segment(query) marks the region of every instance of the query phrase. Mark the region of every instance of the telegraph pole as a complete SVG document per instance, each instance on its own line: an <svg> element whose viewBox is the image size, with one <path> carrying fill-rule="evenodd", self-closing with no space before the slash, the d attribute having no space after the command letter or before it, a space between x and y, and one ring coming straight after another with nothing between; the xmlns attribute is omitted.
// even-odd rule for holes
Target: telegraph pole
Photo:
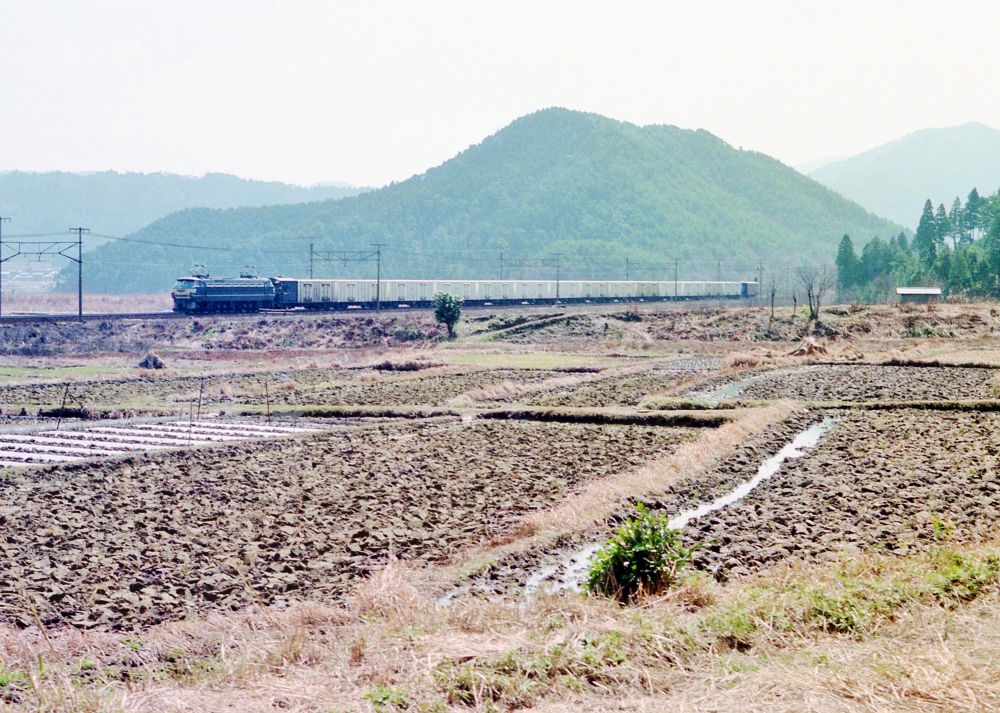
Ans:
<svg viewBox="0 0 1000 713"><path fill-rule="evenodd" d="M503 282L503 264L504 260L503 256L503 252L502 251L499 253L500 257L500 269L499 280Z"/></svg>
<svg viewBox="0 0 1000 713"><path fill-rule="evenodd" d="M562 254L555 254L556 266L556 300L558 303L560 296L560 263Z"/></svg>
<svg viewBox="0 0 1000 713"><path fill-rule="evenodd" d="M625 260L625 264L626 282L629 281L630 272L629 271L629 260L626 256Z"/></svg>
<svg viewBox="0 0 1000 713"><path fill-rule="evenodd" d="M387 244L381 243L375 243L371 246L376 247L377 273L376 298L376 311L380 312L380 272L381 252L381 248Z"/></svg>
<svg viewBox="0 0 1000 713"><path fill-rule="evenodd" d="M2 239L2 224L4 221L9 222L11 218L0 217L0 317L2 317L2 273L3 261L2 248L3 244Z"/></svg>
<svg viewBox="0 0 1000 713"><path fill-rule="evenodd" d="M309 272L310 280L313 279L313 266L314 246L313 242L310 242L309 249Z"/></svg>
<svg viewBox="0 0 1000 713"><path fill-rule="evenodd" d="M676 258L674 261L674 296L675 302L678 298L678 261Z"/></svg>
<svg viewBox="0 0 1000 713"><path fill-rule="evenodd" d="M82 258L82 235L91 231L88 229L80 227L71 229L69 232L77 232L77 257L76 261L78 266L78 317L82 320Z"/></svg>

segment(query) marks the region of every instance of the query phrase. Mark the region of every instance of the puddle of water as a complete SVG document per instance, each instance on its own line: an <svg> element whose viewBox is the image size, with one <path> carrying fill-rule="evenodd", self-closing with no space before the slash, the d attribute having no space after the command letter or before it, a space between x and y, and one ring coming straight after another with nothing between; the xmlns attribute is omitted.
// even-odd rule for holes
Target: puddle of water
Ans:
<svg viewBox="0 0 1000 713"><path fill-rule="evenodd" d="M814 447L822 436L834 423L834 419L826 418L798 435L775 455L764 461L753 478L742 483L729 493L713 501L682 513L669 520L669 527L680 530L692 520L725 507L743 498L764 480L774 476L786 460L800 457L806 453L803 449Z"/></svg>
<svg viewBox="0 0 1000 713"><path fill-rule="evenodd" d="M763 377L757 376L733 382L726 385L706 390L696 390L689 392L688 396L694 400L704 402L711 405L715 405L724 400L736 397L746 387Z"/></svg>
<svg viewBox="0 0 1000 713"><path fill-rule="evenodd" d="M738 397L745 388L759 381L791 372L787 368L759 373L725 385L704 391L693 391L688 395L694 399L714 405L727 399Z"/></svg>
<svg viewBox="0 0 1000 713"><path fill-rule="evenodd" d="M566 591L578 592L583 581L589 569L591 560L600 547L600 543L594 543L571 553L565 557L559 562L540 569L533 573L526 582L524 588L524 595L526 599L531 599L542 587L547 593L554 594Z"/></svg>
<svg viewBox="0 0 1000 713"><path fill-rule="evenodd" d="M827 418L800 433L776 454L762 463L754 477L742 483L733 490L715 500L683 512L669 520L669 526L674 529L682 529L691 521L741 500L763 481L774 476L785 461L805 455L805 450L816 446L823 434L829 430L837 419ZM531 574L524 587L524 599L531 599L540 589L553 594L565 591L578 592L589 568L591 560L601 545L591 544L563 556L560 561L542 568Z"/></svg>

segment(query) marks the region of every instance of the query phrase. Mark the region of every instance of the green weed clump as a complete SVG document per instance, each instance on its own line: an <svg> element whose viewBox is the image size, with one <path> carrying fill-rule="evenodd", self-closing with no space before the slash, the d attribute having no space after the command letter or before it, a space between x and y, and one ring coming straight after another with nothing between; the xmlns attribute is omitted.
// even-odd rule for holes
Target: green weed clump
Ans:
<svg viewBox="0 0 1000 713"><path fill-rule="evenodd" d="M627 520L609 542L598 551L588 573L587 588L593 593L616 598L627 603L642 594L653 594L664 590L676 582L681 569L691 561L694 548L685 548L680 541L678 531L670 527L666 516L653 514L641 503L637 505L638 516Z"/></svg>
<svg viewBox="0 0 1000 713"><path fill-rule="evenodd" d="M640 650L649 643L629 641L617 631L572 638L568 641L548 647L543 651L511 650L501 657L490 659L477 659L469 663L459 664L446 660L433 672L436 682L449 704L476 707L493 704L512 709L530 706L541 696L555 689L580 690L586 682L600 688L630 681L637 676L626 664L630 653L638 657L649 654ZM648 677L641 682L648 684Z"/></svg>
<svg viewBox="0 0 1000 713"><path fill-rule="evenodd" d="M377 683L373 688L366 692L363 697L372 703L376 711L380 713L384 711L397 710L404 710L409 708L409 702L405 693L398 689L386 686Z"/></svg>
<svg viewBox="0 0 1000 713"><path fill-rule="evenodd" d="M730 647L742 650L750 648L770 632L813 634L818 631L864 638L877 632L884 623L894 621L912 606L932 604L949 610L976 599L1000 581L1000 558L991 554L979 559L944 547L916 557L897 560L883 557L864 558L846 563L836 570L833 577L814 582L802 579L768 585L744 587L735 598L711 611L702 623L702 627Z"/></svg>

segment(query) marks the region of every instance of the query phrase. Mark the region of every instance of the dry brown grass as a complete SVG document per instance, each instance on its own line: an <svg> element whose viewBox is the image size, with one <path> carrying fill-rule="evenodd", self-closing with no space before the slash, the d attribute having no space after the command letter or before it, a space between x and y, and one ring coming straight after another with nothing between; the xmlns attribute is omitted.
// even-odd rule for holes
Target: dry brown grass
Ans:
<svg viewBox="0 0 1000 713"><path fill-rule="evenodd" d="M763 367L779 367L792 366L817 362L844 361L856 362L864 359L864 354L850 342L841 343L822 343L822 347L825 351L812 354L797 355L787 352L777 352L767 348L759 347L749 351L730 351L724 358L721 372L753 369Z"/></svg>
<svg viewBox="0 0 1000 713"><path fill-rule="evenodd" d="M172 311L173 304L169 293L156 293L133 295L112 295L84 294L83 309L85 313L112 313L157 312ZM5 291L3 297L4 314L27 313L74 314L78 308L76 293L49 292L45 293L9 293Z"/></svg>
<svg viewBox="0 0 1000 713"><path fill-rule="evenodd" d="M451 400L450 405L455 406L469 406L481 403L504 401L531 393L566 388L594 380L598 375L570 375L548 379L542 382L528 383L512 381L504 381L497 384L468 391Z"/></svg>
<svg viewBox="0 0 1000 713"><path fill-rule="evenodd" d="M967 604L935 578L955 579L948 565L956 555L971 566L997 555L996 542L913 556L858 555L817 567L791 566L723 586L697 576L675 591L631 609L590 597L542 598L523 608L470 598L442 608L424 593L425 573L394 561L359 586L345 606L299 603L284 611L245 611L153 627L145 632L117 633L0 629L0 693L24 710L109 711L361 711L530 710L547 711L606 710L774 712L811 711L990 711L1000 702L1000 604L995 579ZM831 632L811 602L843 602L850 611L878 604L852 633ZM743 643L736 649L730 642L735 631Z"/></svg>
<svg viewBox="0 0 1000 713"><path fill-rule="evenodd" d="M778 354L769 349L761 348L748 351L733 351L728 353L723 360L723 368L728 369L751 369L766 365L773 365L778 357Z"/></svg>

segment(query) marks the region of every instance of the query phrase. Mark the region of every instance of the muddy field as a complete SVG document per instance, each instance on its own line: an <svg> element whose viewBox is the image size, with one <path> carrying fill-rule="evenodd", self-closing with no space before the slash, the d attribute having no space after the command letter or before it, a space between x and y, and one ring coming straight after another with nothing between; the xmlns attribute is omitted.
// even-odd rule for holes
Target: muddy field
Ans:
<svg viewBox="0 0 1000 713"><path fill-rule="evenodd" d="M505 383L524 384L536 384L565 375L551 370L507 369L475 370L467 369L463 372L456 368L446 372L423 375L416 373L389 376L375 375L369 380L325 385L310 389L287 389L276 391L271 403L293 405L399 405L442 406L464 393ZM265 402L265 394L258 392L240 400L244 403L261 405Z"/></svg>
<svg viewBox="0 0 1000 713"><path fill-rule="evenodd" d="M656 367L647 372L615 376L581 384L571 388L559 389L532 394L517 400L522 404L536 406L568 407L613 406L638 406L646 396L671 388L684 381L698 376L719 365L719 360L705 359L685 359L664 367Z"/></svg>
<svg viewBox="0 0 1000 713"><path fill-rule="evenodd" d="M460 394L505 382L535 383L566 374L540 369L481 369L473 367L443 367L423 371L401 372L337 368L305 369L198 377L152 377L39 384L19 384L0 387L0 407L25 404L60 406L65 393L67 405L86 407L96 405L120 408L132 406L185 403L198 400L200 394L205 405L234 404L264 405L269 398L272 405L443 405Z"/></svg>
<svg viewBox="0 0 1000 713"><path fill-rule="evenodd" d="M30 625L29 597L47 625L118 626L154 622L195 612L297 598L338 598L374 563L383 563L391 550L399 558L438 561L507 531L525 511L548 505L588 481L631 468L666 453L699 432L691 429L500 422L386 425L314 436L50 469L12 472L5 476L0 522L5 535L0 604L3 619Z"/></svg>
<svg viewBox="0 0 1000 713"><path fill-rule="evenodd" d="M65 382L8 384L0 387L0 406L14 404L60 405L65 392L68 404L84 404L124 405L136 403L163 403L196 400L201 389L204 397L218 401L232 401L249 394L263 393L266 379L270 388L279 392L290 385L306 388L333 381L346 382L359 377L362 371L336 368L315 368L277 371L222 374L212 374L201 377L150 375L124 379L80 380Z"/></svg>
<svg viewBox="0 0 1000 713"><path fill-rule="evenodd" d="M770 427L741 446L708 475L682 481L646 503L654 511L672 517L727 494L756 475L762 463L790 443L797 434L830 418L829 428L815 447L804 449L804 455L786 460L776 475L765 480L744 499L690 522L682 532L685 545L698 547L693 564L723 581L786 562L817 561L839 557L841 552L880 551L901 554L951 541L972 541L1000 534L1000 472L996 466L1000 449L1000 414L916 410L864 411L833 409L805 412ZM608 538L615 523L632 514L630 507L618 512L609 528L596 528L581 538L563 541L551 549L523 553L502 562L472 583L472 590L484 596L521 596L532 576L549 568L556 568L543 586L566 584L564 568L572 555Z"/></svg>
<svg viewBox="0 0 1000 713"><path fill-rule="evenodd" d="M205 611L297 599L336 599L389 554L426 563L452 561L471 546L503 541L527 512L552 505L590 481L636 468L702 433L694 429L473 420L469 418L354 426L326 434L3 474L0 520L8 566L0 571L0 611L7 620L29 625L33 605L47 624L110 627L141 625ZM767 429L725 456L713 473L683 481L650 504L670 515L725 493L754 474L760 463L825 414L842 419L808 455L787 464L743 501L691 523L684 537L701 545L696 564L724 579L793 558L819 559L846 547L900 549L987 531L1000 511L1000 481L994 475L1000 415L973 412L813 410ZM499 402L539 407L637 407L648 396L709 375L725 363L721 357L637 356L640 350L601 351L602 365L628 363L625 372L567 371L462 365L401 372L339 366L282 371L13 384L0 391L0 407L16 404L58 406L70 382L67 406L174 407L202 396L205 407L262 406L268 398L273 406L485 406ZM822 401L914 401L992 398L995 370L983 368L908 367L855 364L797 366L717 375L678 394L683 398ZM392 343L385 330L430 327L414 315L373 318L315 317L295 322L274 318L113 325L104 342L110 350L148 338L181 349L261 349L271 340L304 348ZM742 308L667 309L637 313L537 315L519 321L486 316L473 323L484 338L502 341L590 340L594 343L680 339L723 340L761 328L762 311ZM834 314L826 328L834 338L861 327L894 329L913 316L948 321L953 329L992 331L990 313L910 312L880 308ZM559 554L550 550L500 564L477 587L498 596L518 590L531 569ZM99 330L100 324L46 326L46 329ZM610 532L598 527L582 538L597 541Z"/></svg>
<svg viewBox="0 0 1000 713"><path fill-rule="evenodd" d="M691 524L685 538L704 547L696 554L696 564L723 578L752 571L792 558L810 560L835 556L839 550L877 549L904 553L908 548L927 547L942 541L970 539L996 533L1000 508L1000 474L997 470L997 455L1000 451L1000 415L993 413L967 413L904 410L875 412L837 411L827 414L841 420L805 456L789 461L774 478L768 480L741 501ZM757 464L749 462L743 472L731 472L733 483L752 477Z"/></svg>
<svg viewBox="0 0 1000 713"><path fill-rule="evenodd" d="M685 395L692 397L774 400L785 399L804 401L900 401L986 399L993 397L992 382L1000 371L986 368L940 367L911 367L853 364L849 365L818 365L730 375L693 387Z"/></svg>
<svg viewBox="0 0 1000 713"><path fill-rule="evenodd" d="M773 455L798 434L823 418L820 412L804 412L770 426L751 438L725 459L710 473L688 479L668 488L657 498L644 501L651 509L672 516L725 495L742 482L752 477L761 462ZM542 591L550 591L553 585L576 589L580 584L580 579L568 580L566 566L570 559L588 547L605 541L620 522L635 513L630 503L612 516L606 525L596 526L582 536L560 539L554 547L526 551L501 560L486 571L476 576L466 587L479 596L524 598L526 585L533 577L548 569L552 573L538 584Z"/></svg>

